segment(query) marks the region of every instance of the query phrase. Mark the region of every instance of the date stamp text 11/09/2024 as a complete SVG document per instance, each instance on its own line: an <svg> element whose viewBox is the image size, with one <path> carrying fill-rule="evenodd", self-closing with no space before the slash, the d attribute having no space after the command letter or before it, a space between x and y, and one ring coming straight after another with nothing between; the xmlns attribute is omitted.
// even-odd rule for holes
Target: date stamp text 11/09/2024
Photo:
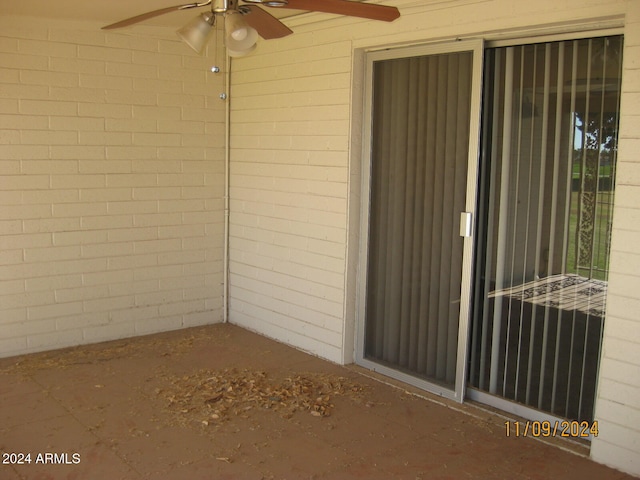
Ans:
<svg viewBox="0 0 640 480"><path fill-rule="evenodd" d="M553 437L576 438L598 437L598 422L559 420L557 421L526 421L521 422L513 421L505 421L505 433L506 437L529 437L548 438Z"/></svg>

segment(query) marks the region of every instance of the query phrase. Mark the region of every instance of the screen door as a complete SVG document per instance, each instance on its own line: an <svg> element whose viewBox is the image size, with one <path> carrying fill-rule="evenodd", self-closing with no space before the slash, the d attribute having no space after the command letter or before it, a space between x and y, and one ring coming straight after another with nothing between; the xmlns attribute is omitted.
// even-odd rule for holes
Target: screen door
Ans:
<svg viewBox="0 0 640 480"><path fill-rule="evenodd" d="M452 398L462 399L467 332L473 218L477 167L479 103L482 42L463 42L452 45L370 53L367 58L367 98L365 138L369 140L365 154L365 215L366 243L362 257L360 312L365 315L360 327L358 360L365 366Z"/></svg>

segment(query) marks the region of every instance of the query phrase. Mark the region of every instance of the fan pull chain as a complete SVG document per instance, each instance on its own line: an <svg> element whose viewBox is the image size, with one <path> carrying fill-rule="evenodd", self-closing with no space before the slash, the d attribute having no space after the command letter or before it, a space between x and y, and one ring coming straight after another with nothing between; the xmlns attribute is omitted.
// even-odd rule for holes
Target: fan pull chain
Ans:
<svg viewBox="0 0 640 480"><path fill-rule="evenodd" d="M214 27L215 29L214 34L215 40L213 43L212 48L214 49L213 56L214 64L210 67L210 71L215 74L223 73L222 84L222 93L220 93L219 98L223 101L227 99L227 95L226 91L227 87L226 69L220 67L219 59L220 41L220 33L219 22L216 22Z"/></svg>
<svg viewBox="0 0 640 480"><path fill-rule="evenodd" d="M226 53L226 46L223 45L224 39L224 22L221 22L216 25L216 37L215 52L216 66L218 63L219 53L221 49L220 47L222 44L222 48ZM220 99L224 101L228 98L227 90L227 72L225 66L221 69L223 74L222 85L222 92L220 95ZM226 55L224 62L227 68L228 64L226 61ZM222 27L220 27L220 23L222 23Z"/></svg>

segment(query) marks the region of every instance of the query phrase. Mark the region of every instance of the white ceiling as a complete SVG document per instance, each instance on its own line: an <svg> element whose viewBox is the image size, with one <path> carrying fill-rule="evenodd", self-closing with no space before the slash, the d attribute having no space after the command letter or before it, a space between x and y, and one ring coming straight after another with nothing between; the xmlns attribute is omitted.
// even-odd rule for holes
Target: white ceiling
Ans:
<svg viewBox="0 0 640 480"><path fill-rule="evenodd" d="M55 19L82 20L108 24L150 11L181 4L180 0L0 0L0 16L8 15L31 16ZM143 22L145 25L164 26L175 28L179 28L199 13L206 11L206 7L168 13ZM302 13L296 10L263 7L270 13L278 18L282 18ZM184 4L192 3L196 0L185 0Z"/></svg>

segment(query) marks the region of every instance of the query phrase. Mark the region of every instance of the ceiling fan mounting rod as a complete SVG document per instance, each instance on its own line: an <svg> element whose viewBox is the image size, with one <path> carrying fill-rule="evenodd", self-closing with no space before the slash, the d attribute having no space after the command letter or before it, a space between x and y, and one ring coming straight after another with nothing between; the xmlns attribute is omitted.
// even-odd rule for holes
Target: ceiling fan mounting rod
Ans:
<svg viewBox="0 0 640 480"><path fill-rule="evenodd" d="M211 8L214 13L224 13L231 9L235 9L236 0L213 0L213 4Z"/></svg>

